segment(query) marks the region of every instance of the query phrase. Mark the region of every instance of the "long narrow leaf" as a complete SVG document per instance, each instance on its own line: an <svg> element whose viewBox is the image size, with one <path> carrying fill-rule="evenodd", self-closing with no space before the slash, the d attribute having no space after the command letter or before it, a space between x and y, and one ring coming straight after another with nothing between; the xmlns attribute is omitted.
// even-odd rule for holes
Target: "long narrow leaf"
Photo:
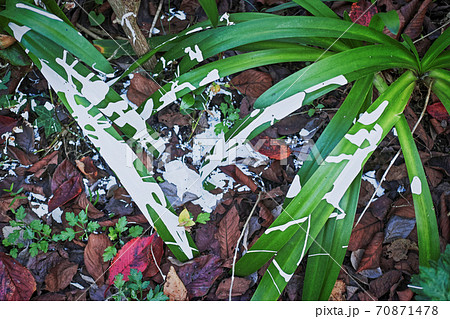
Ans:
<svg viewBox="0 0 450 319"><path fill-rule="evenodd" d="M211 22L214 27L216 27L218 23L218 10L217 5L215 0L199 0L200 5L201 5Z"/></svg>

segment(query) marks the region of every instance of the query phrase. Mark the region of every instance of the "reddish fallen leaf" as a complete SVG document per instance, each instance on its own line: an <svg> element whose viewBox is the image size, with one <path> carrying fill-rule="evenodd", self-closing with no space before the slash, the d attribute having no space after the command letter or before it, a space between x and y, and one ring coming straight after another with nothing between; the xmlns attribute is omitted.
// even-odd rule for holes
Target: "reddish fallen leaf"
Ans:
<svg viewBox="0 0 450 319"><path fill-rule="evenodd" d="M74 263L69 261L68 259L65 259L59 263L54 267L50 269L48 274L45 279L46 289L51 292L56 292L65 289L70 283L76 273L77 273L78 265Z"/></svg>
<svg viewBox="0 0 450 319"><path fill-rule="evenodd" d="M113 283L116 275L120 273L124 276L123 280L127 281L131 269L135 269L144 273L147 268L151 268L148 276L150 277L156 274L158 270L155 264L155 259L159 266L163 253L163 246L162 239L155 233L148 237L143 237L135 238L126 243L119 251L115 258L113 260L109 272L109 286Z"/></svg>
<svg viewBox="0 0 450 319"><path fill-rule="evenodd" d="M7 132L10 132L16 125L17 127L17 120L7 116L0 115L0 136Z"/></svg>
<svg viewBox="0 0 450 319"><path fill-rule="evenodd" d="M96 166L94 165L93 160L89 157L84 157L79 160L76 160L76 165L79 170L86 176L91 183L95 182L98 178L98 170Z"/></svg>
<svg viewBox="0 0 450 319"><path fill-rule="evenodd" d="M265 221L260 225L267 228L273 223L274 218L271 212L263 203L259 202L258 205L259 209L260 207L259 214L259 216Z"/></svg>
<svg viewBox="0 0 450 319"><path fill-rule="evenodd" d="M268 89L272 86L272 80L271 76L267 73L254 70L247 70L232 79L231 82L232 86L238 90L244 95L247 95L253 98L257 98L261 95Z"/></svg>
<svg viewBox="0 0 450 319"><path fill-rule="evenodd" d="M56 165L58 161L58 156L59 152L58 151L54 151L37 162L31 167L27 170L28 172L33 173L34 173L35 177L39 178L45 171L48 166L52 164Z"/></svg>
<svg viewBox="0 0 450 319"><path fill-rule="evenodd" d="M52 178L51 187L52 192L54 192L59 188L67 181L76 176L80 177L81 180L81 176L79 173L73 165L68 159L64 159L58 166L55 170Z"/></svg>
<svg viewBox="0 0 450 319"><path fill-rule="evenodd" d="M249 288L251 283L251 281L250 280L245 278L235 277L233 282L233 286L231 296L234 297L243 295ZM229 297L229 292L231 284L231 278L227 278L223 280L222 280L219 285L215 293L217 298L221 300L230 298Z"/></svg>
<svg viewBox="0 0 450 319"><path fill-rule="evenodd" d="M19 160L20 164L26 166L31 165L37 161L38 159L37 155L28 153L16 147L12 146L8 146L8 155L18 160Z"/></svg>
<svg viewBox="0 0 450 319"><path fill-rule="evenodd" d="M399 301L411 301L414 294L408 287L407 289L406 289L402 291L397 291L397 294L399 298Z"/></svg>
<svg viewBox="0 0 450 319"><path fill-rule="evenodd" d="M103 217L105 214L101 211L96 208L88 199L85 193L83 191L78 197L76 203L76 205L72 206L72 210L76 210L78 208L78 210L86 210L87 207L87 209L88 217L92 219L97 219ZM74 206L78 206L78 207L74 207Z"/></svg>
<svg viewBox="0 0 450 319"><path fill-rule="evenodd" d="M212 285L223 272L222 263L219 257L211 254L198 257L194 259L189 263L184 265L179 268L178 275L185 285L190 298L197 297L201 297L207 294Z"/></svg>
<svg viewBox="0 0 450 319"><path fill-rule="evenodd" d="M163 290L165 295L168 296L170 301L184 301L189 300L187 290L185 286L177 274L173 266L170 266L170 269L167 275Z"/></svg>
<svg viewBox="0 0 450 319"><path fill-rule="evenodd" d="M0 301L29 301L36 288L36 283L34 278L28 269L24 267L14 259L2 252L0 252Z"/></svg>
<svg viewBox="0 0 450 319"><path fill-rule="evenodd" d="M219 243L215 237L215 233L217 232L217 228L214 223L207 223L205 224L200 224L195 233L195 242L200 252L205 252L203 251L209 250L210 252L220 254L220 247Z"/></svg>
<svg viewBox="0 0 450 319"><path fill-rule="evenodd" d="M248 186L252 192L256 192L258 189L258 187L252 179L252 178L243 173L236 165L232 164L233 165L221 166L220 165L219 169L226 174L231 177L239 184Z"/></svg>
<svg viewBox="0 0 450 319"><path fill-rule="evenodd" d="M423 28L423 23L428 7L431 3L434 0L424 0L420 6L419 10L418 11L414 17L405 29L403 33L407 35L413 40L417 38L421 33Z"/></svg>
<svg viewBox="0 0 450 319"><path fill-rule="evenodd" d="M422 124L419 123L414 134L415 135L419 137L419 139L423 141L428 149L432 149L434 144L434 140L429 136L428 135L422 125ZM418 121L418 117L414 112L408 104L404 111L405 116L407 120L408 124L411 130L414 126L415 126Z"/></svg>
<svg viewBox="0 0 450 319"><path fill-rule="evenodd" d="M441 195L440 200L440 209L439 220L439 224L441 231L442 236L445 240L446 242L450 242L450 218L448 215L448 209L447 202L450 202L450 193L444 191Z"/></svg>
<svg viewBox="0 0 450 319"><path fill-rule="evenodd" d="M281 140L277 139L273 139L267 136L260 135L258 139L256 137L251 143L254 149L260 153L272 159L279 160L283 160L289 157L291 153L290 148Z"/></svg>
<svg viewBox="0 0 450 319"><path fill-rule="evenodd" d="M356 3L352 3L351 10L349 14L351 21L364 26L369 26L370 21L373 16L378 13L377 7L374 4L372 7L370 1L365 0L361 0Z"/></svg>
<svg viewBox="0 0 450 319"><path fill-rule="evenodd" d="M382 230L382 225L380 221L376 218L369 212L366 212L361 220L357 226L353 230L350 239L348 247L348 251L354 251L360 248L366 247L371 240L374 234ZM359 215L356 216L355 223L359 219Z"/></svg>
<svg viewBox="0 0 450 319"><path fill-rule="evenodd" d="M152 94L157 91L161 87L157 83L152 80L148 79L142 75L138 73L134 73L132 78L130 82L130 86L127 95L128 99L135 104L139 106Z"/></svg>
<svg viewBox="0 0 450 319"><path fill-rule="evenodd" d="M240 235L239 224L239 216L236 208L237 207L233 206L227 213L224 218L220 221L219 225L219 229L216 236L220 244L220 251L221 257L225 260L234 256L234 250Z"/></svg>
<svg viewBox="0 0 450 319"><path fill-rule="evenodd" d="M446 109L442 103L443 102L438 102L427 106L427 112L434 118L440 121L447 120L450 118L450 116Z"/></svg>
<svg viewBox="0 0 450 319"><path fill-rule="evenodd" d="M59 207L78 196L82 192L83 188L83 184L81 180L80 176L73 176L62 184L53 193L53 197L49 200L48 205L48 211L50 212Z"/></svg>
<svg viewBox="0 0 450 319"><path fill-rule="evenodd" d="M113 245L106 234L90 234L88 239L88 243L84 251L84 262L87 270L99 286L103 285L105 282L105 274L108 269L109 262L103 262L103 254L106 248Z"/></svg>
<svg viewBox="0 0 450 319"><path fill-rule="evenodd" d="M370 288L370 292L371 292L378 298L379 298L388 292L389 292L390 288L400 280L402 276L402 272L397 270L390 270L384 274L380 277L370 282L369 286Z"/></svg>
<svg viewBox="0 0 450 319"><path fill-rule="evenodd" d="M410 193L408 196L400 198L392 204L391 212L390 213L391 215L395 215L406 218L415 218L415 212L412 195Z"/></svg>
<svg viewBox="0 0 450 319"><path fill-rule="evenodd" d="M374 269L380 266L380 259L382 251L382 244L384 237L384 232L377 232L374 236L364 253L363 257L360 262L358 267L357 272L360 272L367 269Z"/></svg>

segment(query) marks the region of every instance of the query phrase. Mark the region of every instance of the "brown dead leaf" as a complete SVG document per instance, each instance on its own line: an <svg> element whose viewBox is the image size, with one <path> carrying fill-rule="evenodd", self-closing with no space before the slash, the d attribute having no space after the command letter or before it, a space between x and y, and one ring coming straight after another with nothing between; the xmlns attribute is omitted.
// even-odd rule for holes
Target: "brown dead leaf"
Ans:
<svg viewBox="0 0 450 319"><path fill-rule="evenodd" d="M220 254L222 259L226 260L233 257L235 248L240 235L239 224L239 216L236 208L237 207L233 206L227 213L224 218L220 221L219 225L219 229L216 236L220 244Z"/></svg>
<svg viewBox="0 0 450 319"><path fill-rule="evenodd" d="M0 50L3 50L9 47L16 42L16 39L13 37L8 35L2 34L0 34Z"/></svg>
<svg viewBox="0 0 450 319"><path fill-rule="evenodd" d="M399 238L401 239L394 240L391 244L389 244L386 251L388 258L392 258L395 262L398 262L402 260L406 260L408 257L408 252L410 249L413 250L418 251L418 248L416 243L411 241L408 239Z"/></svg>
<svg viewBox="0 0 450 319"><path fill-rule="evenodd" d="M161 87L157 83L152 80L148 79L142 75L138 73L134 73L133 77L130 82L130 86L127 95L128 99L135 104L139 106L152 94L157 91Z"/></svg>
<svg viewBox="0 0 450 319"><path fill-rule="evenodd" d="M402 291L397 291L397 294L399 298L399 301L411 301L411 300L414 295L414 293L408 288Z"/></svg>
<svg viewBox="0 0 450 319"><path fill-rule="evenodd" d="M7 211L14 209L16 209L22 205L24 205L28 203L28 199L23 195L25 194L21 193L18 198L13 197L8 194L5 196L0 197L0 222L8 222L12 219L7 215ZM11 205L13 201L14 199L14 203ZM21 197L25 197L26 198L21 198Z"/></svg>
<svg viewBox="0 0 450 319"><path fill-rule="evenodd" d="M36 288L36 282L29 270L23 266L11 257L0 251L0 301L29 301Z"/></svg>
<svg viewBox="0 0 450 319"><path fill-rule="evenodd" d="M421 123L419 123L414 134L416 136L423 142L428 149L432 149L434 144L434 142L432 138L427 134ZM406 118L409 126L411 130L414 126L415 126L418 121L418 117L414 112L409 105L407 105L404 112Z"/></svg>
<svg viewBox="0 0 450 319"><path fill-rule="evenodd" d="M34 164L27 171L31 173L34 173L34 176L38 178L41 177L49 165L54 164L52 165L57 165L58 161L58 157L59 151L55 151L50 154L46 156Z"/></svg>
<svg viewBox="0 0 450 319"><path fill-rule="evenodd" d="M20 164L26 166L31 165L39 160L38 156L34 154L28 153L16 147L12 146L8 146L7 151L8 151L8 155L18 160L19 160Z"/></svg>
<svg viewBox="0 0 450 319"><path fill-rule="evenodd" d="M386 176L385 180L388 182L393 181L397 181L407 177L406 163L403 163L397 166L394 165L390 170Z"/></svg>
<svg viewBox="0 0 450 319"><path fill-rule="evenodd" d="M441 194L440 201L440 209L439 220L439 224L441 231L442 236L448 243L450 240L450 221L449 212L447 204L447 202L450 202L450 192L444 192Z"/></svg>
<svg viewBox="0 0 450 319"><path fill-rule="evenodd" d="M272 223L274 219L274 218L271 212L263 203L259 202L258 205L259 209L260 208L259 212L259 216L265 221L260 225L266 228L268 228Z"/></svg>
<svg viewBox="0 0 450 319"><path fill-rule="evenodd" d="M373 237L370 243L366 249L358 267L357 272L360 272L367 269L374 269L379 267L380 263L380 259L382 251L382 244L384 237L384 232L377 232Z"/></svg>
<svg viewBox="0 0 450 319"><path fill-rule="evenodd" d="M357 226L353 230L350 239L348 249L350 251L354 251L360 248L366 247L370 242L374 234L382 230L382 223L369 212L366 212L361 220ZM360 218L358 214L355 219L355 223Z"/></svg>
<svg viewBox="0 0 450 319"><path fill-rule="evenodd" d="M359 292L357 295L359 300L362 301L378 301L378 298L369 292L367 291L362 291L364 292Z"/></svg>
<svg viewBox="0 0 450 319"><path fill-rule="evenodd" d="M425 166L425 173L427 177L427 180L432 187L437 187L441 182L443 178L443 174L439 171L434 169L427 166Z"/></svg>
<svg viewBox="0 0 450 319"><path fill-rule="evenodd" d="M45 279L46 289L52 292L56 292L62 290L68 286L73 278L77 271L78 265L69 261L68 259L64 259L63 261L59 263L54 267L50 269Z"/></svg>
<svg viewBox="0 0 450 319"><path fill-rule="evenodd" d="M239 184L248 186L252 192L256 192L258 189L258 187L252 179L252 178L243 173L236 165L232 164L233 165L221 166L220 165L219 169L226 174L231 177Z"/></svg>
<svg viewBox="0 0 450 319"><path fill-rule="evenodd" d="M167 275L163 290L165 295L169 297L170 301L185 301L189 300L187 290L184 284L178 276L173 266L170 266L170 269Z"/></svg>
<svg viewBox="0 0 450 319"><path fill-rule="evenodd" d="M94 165L93 160L89 157L83 157L79 160L76 160L76 165L79 170L87 177L90 183L95 183L98 179L98 170L96 166Z"/></svg>
<svg viewBox="0 0 450 319"><path fill-rule="evenodd" d="M402 278L402 274L401 271L395 270L391 270L384 274L380 277L370 282L369 286L370 288L370 292L371 292L378 298L379 298L388 292L389 292L390 287L397 283Z"/></svg>
<svg viewBox="0 0 450 319"><path fill-rule="evenodd" d="M234 297L243 295L249 288L251 283L251 281L250 280L245 278L235 277L233 282L233 286L231 296ZM217 298L221 300L228 299L229 297L229 293L231 282L231 278L227 278L223 280L222 280L219 285L215 293Z"/></svg>
<svg viewBox="0 0 450 319"><path fill-rule="evenodd" d="M163 114L159 114L158 117L159 122L166 125L167 127L172 128L176 125L181 126L190 126L191 124L191 117L187 115L184 115L180 113L176 113L169 111L171 112L168 112Z"/></svg>
<svg viewBox="0 0 450 319"><path fill-rule="evenodd" d="M106 234L90 234L88 239L88 243L84 251L84 260L87 270L99 286L103 285L105 282L105 274L108 269L109 262L103 262L103 254L106 248L113 245Z"/></svg>
<svg viewBox="0 0 450 319"><path fill-rule="evenodd" d="M424 0L420 6L420 7L418 11L414 17L410 22L406 28L403 33L407 35L413 40L415 40L421 33L422 32L424 19L429 5L431 4L432 0Z"/></svg>
<svg viewBox="0 0 450 319"><path fill-rule="evenodd" d="M333 289L329 298L329 301L344 301L346 300L345 295L346 289L346 285L344 281L339 279L335 282Z"/></svg>
<svg viewBox="0 0 450 319"><path fill-rule="evenodd" d="M387 194L385 194L379 198L375 201L371 203L370 209L372 214L381 221L384 220L385 217L387 213L391 207L393 201L389 198Z"/></svg>
<svg viewBox="0 0 450 319"><path fill-rule="evenodd" d="M97 219L103 217L105 214L101 211L96 208L88 199L85 193L83 191L78 197L76 201L76 205L71 206L72 210L78 210L76 209L82 210L86 210L87 207L87 209L88 217L92 219Z"/></svg>
<svg viewBox="0 0 450 319"><path fill-rule="evenodd" d="M415 211L413 203L412 195L410 194L404 198L401 198L396 201L392 204L392 208L390 213L391 215L395 215L406 218L415 218Z"/></svg>
<svg viewBox="0 0 450 319"><path fill-rule="evenodd" d="M271 76L267 73L262 72L254 70L247 70L232 79L231 82L232 86L239 90L243 95L247 95L253 98L257 98L272 86L272 80Z"/></svg>

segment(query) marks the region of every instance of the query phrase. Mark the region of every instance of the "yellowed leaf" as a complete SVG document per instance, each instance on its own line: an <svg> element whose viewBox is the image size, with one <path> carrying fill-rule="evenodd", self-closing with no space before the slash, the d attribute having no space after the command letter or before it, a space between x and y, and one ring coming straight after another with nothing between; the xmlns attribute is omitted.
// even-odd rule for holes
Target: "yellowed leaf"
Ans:
<svg viewBox="0 0 450 319"><path fill-rule="evenodd" d="M169 297L170 301L185 301L189 300L187 291L184 284L178 276L173 266L171 266L166 278L166 281L164 285L163 291L165 295Z"/></svg>

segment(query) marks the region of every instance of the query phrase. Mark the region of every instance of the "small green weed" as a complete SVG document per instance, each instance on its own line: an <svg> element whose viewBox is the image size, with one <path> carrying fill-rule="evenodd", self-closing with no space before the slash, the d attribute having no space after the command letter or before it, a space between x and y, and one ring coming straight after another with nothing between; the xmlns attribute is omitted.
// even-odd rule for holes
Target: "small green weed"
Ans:
<svg viewBox="0 0 450 319"><path fill-rule="evenodd" d="M215 125L215 129L214 130L217 135L218 135L222 132L227 133L229 130L233 125L235 121L239 119L239 114L240 110L234 107L230 97L231 96L227 95L224 98L224 102L219 107L223 115L223 121Z"/></svg>

